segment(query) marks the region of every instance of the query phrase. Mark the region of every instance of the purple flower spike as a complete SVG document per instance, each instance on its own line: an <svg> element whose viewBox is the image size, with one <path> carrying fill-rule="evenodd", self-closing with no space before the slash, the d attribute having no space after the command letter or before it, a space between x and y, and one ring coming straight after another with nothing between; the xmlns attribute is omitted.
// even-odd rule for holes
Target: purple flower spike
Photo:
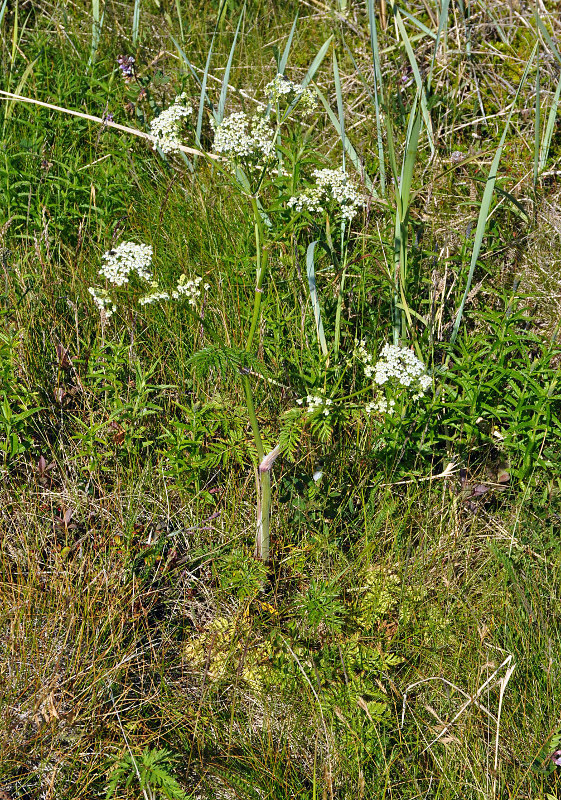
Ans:
<svg viewBox="0 0 561 800"><path fill-rule="evenodd" d="M131 56L126 56L120 55L117 60L123 76L126 80L131 78L134 74L134 68L135 58Z"/></svg>

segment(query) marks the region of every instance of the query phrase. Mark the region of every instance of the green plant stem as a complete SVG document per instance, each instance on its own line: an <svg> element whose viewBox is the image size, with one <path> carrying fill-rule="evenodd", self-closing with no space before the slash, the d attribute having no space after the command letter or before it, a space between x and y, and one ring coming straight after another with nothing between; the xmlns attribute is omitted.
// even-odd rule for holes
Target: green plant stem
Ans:
<svg viewBox="0 0 561 800"><path fill-rule="evenodd" d="M246 343L246 352L250 351L252 346L255 333L260 317L261 304L263 291L262 286L267 267L268 259L268 252L264 245L264 235L262 223L259 210L257 204L256 197L251 197L255 221L256 259L256 282L252 317L250 329Z"/></svg>
<svg viewBox="0 0 561 800"><path fill-rule="evenodd" d="M262 288L268 261L268 252L265 246L265 238L262 221L256 199L254 195L251 199L255 222L256 262L256 282L252 318L249 332L246 342L246 352L250 352L260 317L263 290ZM265 562L269 561L270 541L270 517L271 491L270 468L263 471L259 469L257 482L258 496L256 543L255 550L256 556L260 558ZM254 404L253 395L249 377L245 374L243 382L247 408L260 465L264 457L264 448Z"/></svg>

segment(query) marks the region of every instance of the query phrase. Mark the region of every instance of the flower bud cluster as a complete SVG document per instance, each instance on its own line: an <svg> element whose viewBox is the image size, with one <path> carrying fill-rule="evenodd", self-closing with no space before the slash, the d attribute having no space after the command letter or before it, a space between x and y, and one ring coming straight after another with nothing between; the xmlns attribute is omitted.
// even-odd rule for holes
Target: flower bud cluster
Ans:
<svg viewBox="0 0 561 800"><path fill-rule="evenodd" d="M150 269L153 250L152 246L130 242L123 242L116 248L105 253L102 258L104 264L98 273L117 286L121 286L128 282L129 273L136 272L143 280L151 280L152 276Z"/></svg>
<svg viewBox="0 0 561 800"><path fill-rule="evenodd" d="M307 413L312 414L317 411L323 409L323 414L328 417L329 414L329 409L332 404L332 400L329 398L325 398L315 395L307 395L306 399ZM303 399L298 399L296 404L302 405L304 401Z"/></svg>
<svg viewBox="0 0 561 800"><path fill-rule="evenodd" d="M182 93L175 98L174 104L161 112L150 124L150 134L152 138L154 150L158 148L166 155L176 153L180 151L181 124L183 120L191 115L193 111L192 106L186 103L187 93Z"/></svg>
<svg viewBox="0 0 561 800"><path fill-rule="evenodd" d="M340 206L341 216L350 222L356 215L360 207L365 205L365 197L360 193L343 168L314 170L313 175L316 180L315 186L309 188L299 195L289 199L288 206L295 207L297 211L301 211L305 208L311 212L321 213L324 209L325 204L333 201Z"/></svg>
<svg viewBox="0 0 561 800"><path fill-rule="evenodd" d="M94 303L102 315L106 319L110 318L116 310L116 306L110 296L106 289L95 287L89 287L88 290L92 298Z"/></svg>
<svg viewBox="0 0 561 800"><path fill-rule="evenodd" d="M293 82L281 74L278 74L265 88L265 93L269 100L273 104L277 104L281 98L286 97L286 99L296 99L302 106L305 113L312 113L317 107L317 97L313 89Z"/></svg>
<svg viewBox="0 0 561 800"><path fill-rule="evenodd" d="M390 381L406 388L418 388L418 394L422 395L432 385L432 379L426 373L425 366L410 349L394 345L386 344L381 351L379 361L373 366L365 367L365 373L369 377L373 375L375 384L382 386Z"/></svg>
<svg viewBox="0 0 561 800"><path fill-rule="evenodd" d="M222 154L234 161L240 160L257 162L252 165L257 168L275 159L275 133L265 116L255 115L250 118L243 112L235 112L225 118L219 125L211 118L210 122L214 132L213 151Z"/></svg>

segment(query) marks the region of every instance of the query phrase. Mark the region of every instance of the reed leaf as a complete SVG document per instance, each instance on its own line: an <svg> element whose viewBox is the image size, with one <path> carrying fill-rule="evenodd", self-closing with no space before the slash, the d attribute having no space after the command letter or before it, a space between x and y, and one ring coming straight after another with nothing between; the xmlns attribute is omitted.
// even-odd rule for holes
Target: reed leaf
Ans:
<svg viewBox="0 0 561 800"><path fill-rule="evenodd" d="M559 105L561 93L561 75L560 77L555 92L549 112L546 126L540 150L538 170L540 174L544 170L548 158Z"/></svg>
<svg viewBox="0 0 561 800"><path fill-rule="evenodd" d="M482 245L495 186L499 166L512 116L520 93L534 59L538 46L537 41L518 85L517 91L510 109L500 141L489 172L479 213L470 265L465 288L456 316L450 340L450 347L454 344L458 334L463 315L465 305L471 286L476 265Z"/></svg>
<svg viewBox="0 0 561 800"><path fill-rule="evenodd" d="M372 53L374 70L374 102L376 122L379 168L380 190L383 198L386 193L386 177L385 160L382 131L383 129L382 123L381 108L384 102L382 77L376 25L376 17L374 7L374 0L367 0L367 4L370 33L370 41Z"/></svg>
<svg viewBox="0 0 561 800"><path fill-rule="evenodd" d="M316 240L308 245L306 258L307 274L310 295L315 321L319 344L323 355L327 356L328 350L324 332L319 301L317 291L314 263L314 254L318 241Z"/></svg>
<svg viewBox="0 0 561 800"><path fill-rule="evenodd" d="M423 83L418 65L409 37L405 28L398 9L394 6L394 12L397 25L408 56L415 80L420 99L422 116L425 123L430 148L433 155L435 151L433 128L428 108L426 92Z"/></svg>
<svg viewBox="0 0 561 800"><path fill-rule="evenodd" d="M140 0L135 0L133 16L132 31L132 42L133 48L136 47L138 39L139 34L140 14Z"/></svg>
<svg viewBox="0 0 561 800"><path fill-rule="evenodd" d="M373 197L377 198L378 194L375 188L372 180L367 173L362 161L349 139L345 135L344 144L345 150L353 164L363 179L368 190ZM330 120L341 138L341 130L339 120L331 108L327 99L320 89L316 86L315 90L327 113Z"/></svg>
<svg viewBox="0 0 561 800"><path fill-rule="evenodd" d="M219 124L223 121L228 89L228 85L234 53L240 28L245 9L241 12L231 48L228 60L224 74L221 89L218 107L215 117L216 122Z"/></svg>

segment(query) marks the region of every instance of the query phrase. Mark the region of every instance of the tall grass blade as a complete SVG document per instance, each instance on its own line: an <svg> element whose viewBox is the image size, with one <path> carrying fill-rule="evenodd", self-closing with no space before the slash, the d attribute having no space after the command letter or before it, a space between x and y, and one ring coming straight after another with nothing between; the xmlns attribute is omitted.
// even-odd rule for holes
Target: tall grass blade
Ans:
<svg viewBox="0 0 561 800"><path fill-rule="evenodd" d="M560 76L552 102L541 146L539 161L539 174L544 170L548 158L558 110L561 93L561 76Z"/></svg>
<svg viewBox="0 0 561 800"><path fill-rule="evenodd" d="M321 311L317 292L314 262L314 253L318 240L311 242L307 249L306 263L307 267L307 275L312 305L316 326L317 334L323 356L327 356L328 350L321 317Z"/></svg>
<svg viewBox="0 0 561 800"><path fill-rule="evenodd" d="M201 88L202 84L201 80L186 54L181 46L172 34L170 37L174 44L180 56L183 60L188 69L197 85ZM208 96L204 97L209 104L210 102Z"/></svg>
<svg viewBox="0 0 561 800"><path fill-rule="evenodd" d="M92 0L92 37L89 61L88 62L88 66L92 66L95 62L100 39L103 22L104 12L101 13L100 0Z"/></svg>
<svg viewBox="0 0 561 800"><path fill-rule="evenodd" d="M8 0L4 0L4 1L1 8L0 9L0 26L2 25L7 5Z"/></svg>
<svg viewBox="0 0 561 800"><path fill-rule="evenodd" d="M534 59L538 46L538 42L536 42L521 79L508 116L505 125L502 135L489 172L479 213L472 254L466 285L456 317L450 339L450 346L453 346L458 334L463 315L465 304L470 291L474 273L486 230L487 220L492 200L499 165L513 113L520 93Z"/></svg>
<svg viewBox="0 0 561 800"><path fill-rule="evenodd" d="M17 51L18 41L18 11L19 3L15 3L14 18L12 34L11 66L13 68L15 61Z"/></svg>
<svg viewBox="0 0 561 800"><path fill-rule="evenodd" d="M400 13L410 21L422 32L426 35L433 39L436 39L436 34L420 21L409 12L407 12L404 8L400 8Z"/></svg>
<svg viewBox="0 0 561 800"><path fill-rule="evenodd" d="M307 72L302 82L302 86L305 87L312 81L317 71L321 65L324 59L328 49L334 37L332 35L327 39L318 52Z"/></svg>
<svg viewBox="0 0 561 800"><path fill-rule="evenodd" d="M442 35L447 26L448 19L449 5L450 0L443 0L442 7L439 19L439 23L435 43L431 64L427 78L427 88L430 89L432 82L433 74L441 38Z"/></svg>
<svg viewBox="0 0 561 800"><path fill-rule="evenodd" d="M539 164L541 145L541 111L540 88L540 75L539 52L539 47L538 45L537 56L536 83L535 94L535 132L534 149L533 172L533 182L534 190L536 189L539 170Z"/></svg>
<svg viewBox="0 0 561 800"><path fill-rule="evenodd" d="M377 35L376 18L374 7L374 0L367 0L367 4L370 30L370 41L372 53L374 70L374 101L376 122L379 168L380 190L383 198L386 193L386 175L384 149L383 145L381 107L384 102L380 58Z"/></svg>
<svg viewBox="0 0 561 800"><path fill-rule="evenodd" d="M280 61L278 66L279 74L283 75L287 65L290 51L298 20L298 12L296 15L286 44Z"/></svg>
<svg viewBox="0 0 561 800"><path fill-rule="evenodd" d="M132 33L132 42L133 48L136 47L138 39L139 34L140 14L140 0L135 0L134 10L133 14Z"/></svg>
<svg viewBox="0 0 561 800"><path fill-rule="evenodd" d="M538 14L536 12L535 17L537 25L554 55L559 63L561 65L561 55L556 45Z"/></svg>
<svg viewBox="0 0 561 800"><path fill-rule="evenodd" d="M394 279L395 283L394 306L394 328L393 332L394 344L398 345L401 338L406 338L407 330L413 332L411 313L406 296L408 272L408 233L410 198L419 139L421 128L421 115L418 108L420 94L417 92L409 117L405 149L400 178L396 194L396 217L394 237Z"/></svg>
<svg viewBox="0 0 561 800"><path fill-rule="evenodd" d="M177 14L179 23L180 31L180 37L183 45L185 40L184 37L184 32L182 16L181 0L175 0Z"/></svg>
<svg viewBox="0 0 561 800"><path fill-rule="evenodd" d="M212 36L202 79L200 84L201 88L197 118L197 122L195 136L195 140L197 147L202 147L201 142L201 136L205 101L207 98L206 88L208 80L208 74L210 67L215 39L218 29L218 20ZM220 21L221 14L227 0L222 0L219 10L218 17Z"/></svg>
<svg viewBox="0 0 561 800"><path fill-rule="evenodd" d="M335 49L333 52L333 65L334 79L336 91L338 113L340 134L342 145L342 161L343 171L346 167L345 160L346 151L345 144L345 126L343 100L338 64Z"/></svg>
<svg viewBox="0 0 561 800"><path fill-rule="evenodd" d="M371 179L367 173L363 163L348 137L345 137L345 150L347 154L357 170L364 180L368 190L373 196L377 198L378 194ZM316 85L315 90L338 134L341 136L341 132L339 120L331 108L327 99L320 89Z"/></svg>
<svg viewBox="0 0 561 800"><path fill-rule="evenodd" d="M29 77L32 72L34 67L37 62L37 58L34 61L29 63L24 71L16 88L15 94L19 95L26 83ZM16 100L12 98L6 105L5 120L9 119L12 113Z"/></svg>
<svg viewBox="0 0 561 800"><path fill-rule="evenodd" d="M416 83L418 92L420 97L421 109L427 132L431 153L434 154L435 150L432 123L428 109L427 98L417 61L408 35L402 20L398 9L394 6L394 12L397 25L408 56Z"/></svg>
<svg viewBox="0 0 561 800"><path fill-rule="evenodd" d="M221 89L217 113L215 115L216 122L219 124L223 121L228 89L229 78L235 49L240 28L245 9L241 13L230 51L228 60L224 74Z"/></svg>

